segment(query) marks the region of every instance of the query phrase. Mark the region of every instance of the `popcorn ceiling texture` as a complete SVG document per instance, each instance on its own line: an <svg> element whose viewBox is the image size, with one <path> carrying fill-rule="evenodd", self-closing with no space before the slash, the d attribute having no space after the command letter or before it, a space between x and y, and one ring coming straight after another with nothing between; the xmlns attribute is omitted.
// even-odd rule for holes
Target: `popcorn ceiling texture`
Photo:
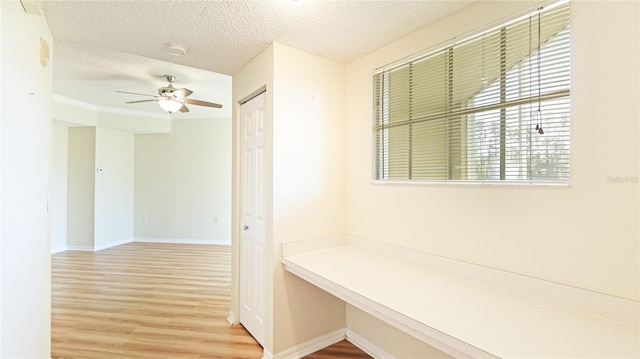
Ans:
<svg viewBox="0 0 640 359"><path fill-rule="evenodd" d="M172 64L182 65L184 73L182 80L192 81L201 74L189 75L190 67L232 76L274 41L340 62L347 63L456 11L470 4L470 1L321 1L315 0L231 1L99 1L92 0L56 1L42 0L41 4L55 40L54 63L54 91L59 95L59 81L63 75L69 83L81 78L87 81L103 80L120 81L148 81L152 80L161 87L162 81L156 72ZM189 50L185 56L177 57L170 55L164 46L168 41L184 44ZM72 96L72 89L66 89L64 96ZM122 90L135 91L135 89L118 87ZM178 88L182 78L177 74Z"/></svg>

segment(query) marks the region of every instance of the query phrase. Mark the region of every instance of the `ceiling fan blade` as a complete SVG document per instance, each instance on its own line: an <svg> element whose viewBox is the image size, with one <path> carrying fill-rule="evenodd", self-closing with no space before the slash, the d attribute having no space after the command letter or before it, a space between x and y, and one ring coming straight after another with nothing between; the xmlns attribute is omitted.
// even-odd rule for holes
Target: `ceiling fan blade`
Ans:
<svg viewBox="0 0 640 359"><path fill-rule="evenodd" d="M185 88L181 88L172 92L172 95L178 98L183 99L192 94L193 92L190 90Z"/></svg>
<svg viewBox="0 0 640 359"><path fill-rule="evenodd" d="M138 103L151 102L155 102L159 101L155 99L149 100L141 100L125 102L127 104Z"/></svg>
<svg viewBox="0 0 640 359"><path fill-rule="evenodd" d="M137 93L133 92L121 91L116 90L115 92L127 94L131 94L136 95L145 96L157 98L157 96L153 95Z"/></svg>
<svg viewBox="0 0 640 359"><path fill-rule="evenodd" d="M183 104L181 108L178 110L183 113L189 112L189 109Z"/></svg>
<svg viewBox="0 0 640 359"><path fill-rule="evenodd" d="M204 101L192 99L184 99L184 103L202 106L217 108L222 108L222 105L215 103Z"/></svg>

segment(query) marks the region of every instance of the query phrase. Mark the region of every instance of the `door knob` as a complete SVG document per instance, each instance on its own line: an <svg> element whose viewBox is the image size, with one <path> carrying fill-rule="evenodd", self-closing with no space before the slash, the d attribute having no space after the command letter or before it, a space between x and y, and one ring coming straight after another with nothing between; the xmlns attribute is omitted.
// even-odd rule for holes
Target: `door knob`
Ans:
<svg viewBox="0 0 640 359"><path fill-rule="evenodd" d="M244 225L243 227L243 231L244 229L245 231L249 229L249 226L248 225Z"/></svg>

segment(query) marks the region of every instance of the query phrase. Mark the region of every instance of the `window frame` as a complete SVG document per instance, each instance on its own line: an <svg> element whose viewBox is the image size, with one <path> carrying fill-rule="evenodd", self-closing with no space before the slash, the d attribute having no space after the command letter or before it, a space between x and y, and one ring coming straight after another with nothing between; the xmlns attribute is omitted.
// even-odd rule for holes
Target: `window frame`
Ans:
<svg viewBox="0 0 640 359"><path fill-rule="evenodd" d="M506 179L505 161L507 156L504 151L506 127L506 111L511 108L508 104L512 101L506 100L506 95L503 89L499 90L501 99L496 109L501 112L501 134L500 179L477 180L459 179L436 180L430 179L413 179L410 174L404 179L389 179L389 166L385 166L385 158L389 158L389 145L383 146L379 145L388 134L389 128L383 128L381 132L376 130L379 112L389 111L388 106L381 106L376 100L377 87L379 86L375 76L406 65L411 67L414 61L423 59L444 52L446 57L451 56L453 47L459 43L472 40L493 31L498 30L502 33L510 25L528 18L543 7L537 6L533 8L528 8L508 18L497 21L468 33L461 35L412 55L403 58L375 70L372 79L373 89L372 164L372 184L385 184L455 186L483 186L534 187L538 186L547 187L569 187L571 180L571 132L572 125L570 117L571 109L571 84L566 89L543 95L541 100L568 99L569 103L569 113L568 165L567 178L558 180L546 179L522 179L512 180ZM569 0L548 1L542 5L546 11L564 5L570 6ZM504 82L510 69L501 67L500 76ZM449 163L446 168L450 175L453 166ZM388 92L382 96L382 101L388 101ZM463 109L454 112L454 116L449 113L449 117L456 117L455 112L468 112ZM383 148L384 156L379 155L379 148ZM466 138L463 142L465 149L469 142ZM451 151L451 146L447 144L446 151ZM517 105L523 99L513 101ZM534 55L526 56L526 61ZM413 124L408 124L409 132ZM406 166L411 166L412 158ZM530 106L530 103L518 106ZM571 59L569 59L569 69L571 66ZM388 120L389 116L382 116ZM479 110L472 113L481 113ZM467 128L466 124L460 127ZM379 177L382 172L384 177ZM483 90L491 86L487 85Z"/></svg>

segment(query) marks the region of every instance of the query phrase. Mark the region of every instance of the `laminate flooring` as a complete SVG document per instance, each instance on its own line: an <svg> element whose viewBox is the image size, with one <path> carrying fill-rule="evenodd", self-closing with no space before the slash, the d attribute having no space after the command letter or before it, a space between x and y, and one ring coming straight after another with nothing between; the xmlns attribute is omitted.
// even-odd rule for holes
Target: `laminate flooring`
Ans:
<svg viewBox="0 0 640 359"><path fill-rule="evenodd" d="M241 325L233 326L226 321L230 306L230 271L231 255L229 246L178 244L131 243L97 252L69 251L52 255L52 340L51 344L52 358L96 359L111 358L194 359L207 358L262 358L262 349ZM306 357L310 359L341 358L370 358L346 340Z"/></svg>

